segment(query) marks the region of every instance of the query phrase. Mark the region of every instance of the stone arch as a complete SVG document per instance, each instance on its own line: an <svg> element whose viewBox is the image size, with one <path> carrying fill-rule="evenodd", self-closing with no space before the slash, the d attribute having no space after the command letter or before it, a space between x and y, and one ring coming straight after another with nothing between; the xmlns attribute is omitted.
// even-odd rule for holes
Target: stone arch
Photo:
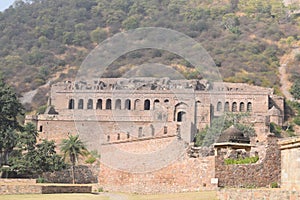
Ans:
<svg viewBox="0 0 300 200"><path fill-rule="evenodd" d="M150 110L151 106L150 105L150 100L148 99L147 98L144 102L144 110Z"/></svg>
<svg viewBox="0 0 300 200"><path fill-rule="evenodd" d="M71 99L69 100L68 109L74 109L75 101L74 99Z"/></svg>
<svg viewBox="0 0 300 200"><path fill-rule="evenodd" d="M115 109L117 110L121 110L121 100L119 99L117 99L115 103Z"/></svg>
<svg viewBox="0 0 300 200"><path fill-rule="evenodd" d="M179 103L175 105L174 116L174 121L184 121L182 120L186 113L188 107L187 104L186 104L182 102L180 103ZM178 120L178 117L180 117L180 120Z"/></svg>
<svg viewBox="0 0 300 200"><path fill-rule="evenodd" d="M239 110L240 112L244 112L245 110L245 106L244 102L241 102L240 105Z"/></svg>
<svg viewBox="0 0 300 200"><path fill-rule="evenodd" d="M84 100L83 99L79 99L78 104L78 109L83 109L84 107Z"/></svg>
<svg viewBox="0 0 300 200"><path fill-rule="evenodd" d="M142 101L140 99L136 99L134 102L134 109L137 110L142 110Z"/></svg>
<svg viewBox="0 0 300 200"><path fill-rule="evenodd" d="M247 104L247 111L250 112L252 111L252 104L253 103L249 102Z"/></svg>
<svg viewBox="0 0 300 200"><path fill-rule="evenodd" d="M237 112L237 104L238 103L234 102L232 104L232 112Z"/></svg>
<svg viewBox="0 0 300 200"><path fill-rule="evenodd" d="M153 105L153 109L155 109L159 108L160 101L157 99L155 99Z"/></svg>
<svg viewBox="0 0 300 200"><path fill-rule="evenodd" d="M92 99L88 99L87 108L88 109L93 109L93 100Z"/></svg>
<svg viewBox="0 0 300 200"><path fill-rule="evenodd" d="M127 110L131 110L131 100L130 99L126 99L125 102L125 109Z"/></svg>
<svg viewBox="0 0 300 200"><path fill-rule="evenodd" d="M96 109L98 109L102 110L102 99L99 99L97 100Z"/></svg>
<svg viewBox="0 0 300 200"><path fill-rule="evenodd" d="M112 102L111 99L107 99L106 102L106 108L105 106L106 110L111 110L112 106Z"/></svg>
<svg viewBox="0 0 300 200"><path fill-rule="evenodd" d="M224 111L227 112L229 111L229 102L225 102L224 107Z"/></svg>
<svg viewBox="0 0 300 200"><path fill-rule="evenodd" d="M222 111L222 102L219 101L217 104L217 108L216 106L217 109L215 110L219 112Z"/></svg>

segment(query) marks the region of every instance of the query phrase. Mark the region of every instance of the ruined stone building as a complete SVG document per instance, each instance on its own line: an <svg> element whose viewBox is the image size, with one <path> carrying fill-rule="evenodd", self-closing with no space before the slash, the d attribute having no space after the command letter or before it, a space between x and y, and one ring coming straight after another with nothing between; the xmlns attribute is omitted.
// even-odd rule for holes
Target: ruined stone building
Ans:
<svg viewBox="0 0 300 200"><path fill-rule="evenodd" d="M188 143L192 142L197 131L209 126L213 117L217 117L226 112L232 112L237 113L246 112L250 113L248 123L253 123L259 139L263 139L268 130L269 123L273 122L279 125L283 124L284 102L282 97L274 95L272 89L237 83L209 83L197 80L176 80L147 78L125 79L105 78L88 82L80 81L75 83L69 82L63 82L52 85L48 108L45 114L39 114L35 116L27 116L26 120L35 123L41 136L51 139L59 139L64 138L69 134L88 132L90 134L96 129L95 137L100 139L94 143L108 143L121 142L174 135L181 138Z"/></svg>
<svg viewBox="0 0 300 200"><path fill-rule="evenodd" d="M58 143L70 134L79 134L82 140L86 142L89 148L97 150L101 155L100 171L98 177L98 182L105 190L131 192L166 192L195 191L215 188L219 183L234 185L236 182L228 182L226 174L222 173L224 167L219 158L211 154L204 156L189 156L187 152L198 130L202 129L211 124L213 118L221 116L224 112L243 113L249 113L245 122L253 124L257 137L250 138L251 144L242 144L246 148L254 146L253 143L268 143L269 126L271 122L282 125L284 117L284 98L274 95L272 89L237 83L208 82L203 80L171 80L167 78L117 78L103 78L99 80L92 80L56 83L52 85L46 112L35 116L26 116L26 121L35 123L40 137L54 140ZM273 172L268 164L264 164L268 158L263 158L257 165L257 169L261 169L268 174ZM265 185L277 178L270 179L266 178L258 185ZM273 161L278 158L273 156ZM255 175L250 169L250 174Z"/></svg>

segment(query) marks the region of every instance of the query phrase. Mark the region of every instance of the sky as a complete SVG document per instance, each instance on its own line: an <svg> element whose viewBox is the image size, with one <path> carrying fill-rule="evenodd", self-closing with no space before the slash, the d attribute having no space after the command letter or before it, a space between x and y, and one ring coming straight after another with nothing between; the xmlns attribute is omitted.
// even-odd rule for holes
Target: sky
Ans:
<svg viewBox="0 0 300 200"><path fill-rule="evenodd" d="M12 5L15 0L0 0L0 11L2 11L6 9L11 5Z"/></svg>

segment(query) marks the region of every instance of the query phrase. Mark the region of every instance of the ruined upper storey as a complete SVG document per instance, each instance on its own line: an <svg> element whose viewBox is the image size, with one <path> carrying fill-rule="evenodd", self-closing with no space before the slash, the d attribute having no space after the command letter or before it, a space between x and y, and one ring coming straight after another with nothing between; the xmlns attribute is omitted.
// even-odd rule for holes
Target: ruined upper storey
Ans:
<svg viewBox="0 0 300 200"><path fill-rule="evenodd" d="M78 81L74 82L68 81L55 84L52 87L61 92L66 91L79 91L90 90L94 91L109 90L178 90L191 89L197 91L227 92L251 92L273 94L273 89L256 86L240 83L230 83L218 82L210 83L206 80L188 80L184 79L180 80L172 80L168 78L156 78L140 77L138 78L105 78L89 81Z"/></svg>

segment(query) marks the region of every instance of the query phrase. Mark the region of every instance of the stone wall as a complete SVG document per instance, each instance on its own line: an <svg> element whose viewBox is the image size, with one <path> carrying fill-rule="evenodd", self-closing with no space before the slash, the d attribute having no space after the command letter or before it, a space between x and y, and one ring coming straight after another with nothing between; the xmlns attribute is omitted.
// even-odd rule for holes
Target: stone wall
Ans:
<svg viewBox="0 0 300 200"><path fill-rule="evenodd" d="M60 184L53 185L37 184L35 179L0 179L0 195L22 194L42 194L63 193L91 193L92 191L92 186L90 185L58 185Z"/></svg>
<svg viewBox="0 0 300 200"><path fill-rule="evenodd" d="M97 177L98 170L96 166L95 167L81 166L75 166L75 183L77 184L81 184L96 183L98 182ZM53 183L72 183L72 174L71 169L66 169L66 170L55 172L50 172L44 173L42 177L44 178L46 182Z"/></svg>
<svg viewBox="0 0 300 200"><path fill-rule="evenodd" d="M214 157L190 158L184 155L184 157L165 167L159 170L146 173L132 173L113 169L101 164L99 178L99 186L104 188L104 190L121 192L144 193L160 193L183 192L190 191L209 190L216 189L216 185L211 183L212 178L214 178Z"/></svg>
<svg viewBox="0 0 300 200"><path fill-rule="evenodd" d="M216 156L216 178L218 178L219 186L222 187L247 187L251 186L260 187L268 187L273 182L280 183L281 163L281 157L279 148L277 142L277 138L270 135L267 139L266 152L265 157L260 159L257 163L252 164L232 165L225 165L224 160L222 156Z"/></svg>
<svg viewBox="0 0 300 200"><path fill-rule="evenodd" d="M91 193L92 191L92 186L87 185L79 186L60 186L56 185L54 186L48 185L50 186L41 186L42 190L42 194L46 194L63 193Z"/></svg>
<svg viewBox="0 0 300 200"><path fill-rule="evenodd" d="M300 199L300 191L293 191L278 189L252 189L254 190L248 189L222 189L218 191L217 195L219 200L234 200L238 199L247 200L296 200Z"/></svg>
<svg viewBox="0 0 300 200"><path fill-rule="evenodd" d="M300 139L299 137L297 138L290 138L279 141L279 143L281 150L281 169L282 167L281 176L281 187L287 190L298 190L300 191L300 144Z"/></svg>
<svg viewBox="0 0 300 200"><path fill-rule="evenodd" d="M23 184L19 185L13 184L1 184L0 187L0 195L18 194L41 194L42 192L42 187L38 185L31 185Z"/></svg>

